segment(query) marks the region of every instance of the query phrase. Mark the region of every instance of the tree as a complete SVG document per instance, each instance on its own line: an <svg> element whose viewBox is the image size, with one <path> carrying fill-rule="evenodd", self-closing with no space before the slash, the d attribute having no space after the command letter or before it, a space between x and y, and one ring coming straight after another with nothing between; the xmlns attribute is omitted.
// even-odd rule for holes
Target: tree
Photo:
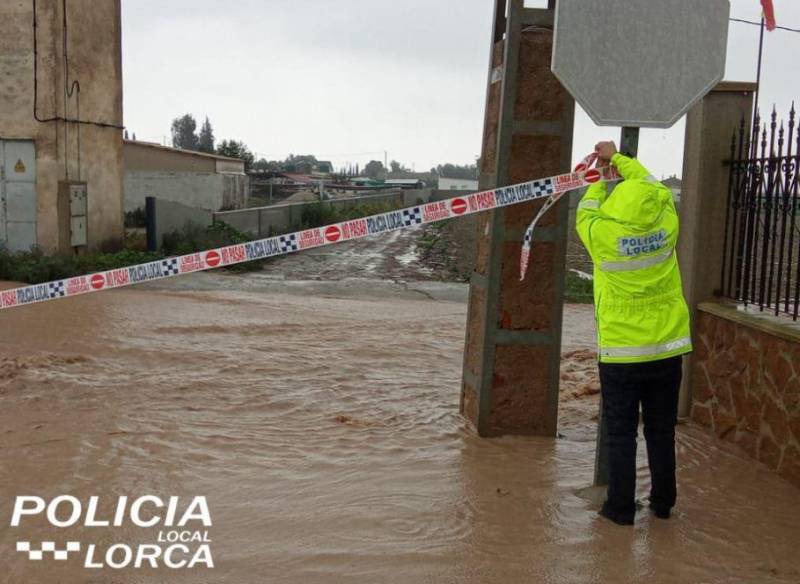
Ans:
<svg viewBox="0 0 800 584"><path fill-rule="evenodd" d="M276 161L269 161L262 157L253 163L252 168L257 171L264 172L278 172L282 170L282 164Z"/></svg>
<svg viewBox="0 0 800 584"><path fill-rule="evenodd" d="M215 151L215 139L212 126L208 117L206 116L205 120L202 126L198 139L198 150L202 152L213 154Z"/></svg>
<svg viewBox="0 0 800 584"><path fill-rule="evenodd" d="M318 161L314 155L296 155L290 154L283 164L283 167L286 172L304 174L311 174Z"/></svg>
<svg viewBox="0 0 800 584"><path fill-rule="evenodd" d="M397 173L406 173L410 172L410 170L397 161L393 159L390 163L391 172L396 174Z"/></svg>
<svg viewBox="0 0 800 584"><path fill-rule="evenodd" d="M436 173L441 177L459 179L463 179L476 180L478 177L478 169L476 164L466 165L462 166L448 163L444 165L439 165L436 169Z"/></svg>
<svg viewBox="0 0 800 584"><path fill-rule="evenodd" d="M223 140L218 146L216 151L218 155L244 160L245 164L245 170L247 171L253 166L255 158L253 153L249 149L243 142L234 140Z"/></svg>
<svg viewBox="0 0 800 584"><path fill-rule="evenodd" d="M385 175L385 169L383 165L380 161L373 160L366 165L364 169L364 174L368 177L373 179L377 179Z"/></svg>
<svg viewBox="0 0 800 584"><path fill-rule="evenodd" d="M197 124L195 118L190 114L185 114L184 116L174 119L171 126L172 140L173 147L188 150L198 150L199 139L196 133Z"/></svg>

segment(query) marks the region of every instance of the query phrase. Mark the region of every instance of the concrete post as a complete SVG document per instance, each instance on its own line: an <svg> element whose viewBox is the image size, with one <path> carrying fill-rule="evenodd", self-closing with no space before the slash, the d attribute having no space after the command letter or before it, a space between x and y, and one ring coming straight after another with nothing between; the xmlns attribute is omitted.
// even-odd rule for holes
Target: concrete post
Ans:
<svg viewBox="0 0 800 584"><path fill-rule="evenodd" d="M479 216L477 262L471 284L460 412L473 422L481 437L509 434L556 436L568 203L566 197L543 221L537 232L529 273L525 282L519 283L519 260L524 230L543 202L533 202ZM522 0L509 0L496 0L494 38L490 63L480 188L488 189L570 171L575 102L550 71L554 10L525 9Z"/></svg>
<svg viewBox="0 0 800 584"><path fill-rule="evenodd" d="M731 138L744 118L749 136L754 94L758 86L753 83L722 82L689 112L687 119L681 201L680 208L681 233L678 244L678 254L683 280L684 292L694 320L697 305L713 298L720 289L729 183L729 168L724 162L730 158ZM685 359L684 378L680 396L679 415L688 417L691 405L690 372L692 363L691 355Z"/></svg>
<svg viewBox="0 0 800 584"><path fill-rule="evenodd" d="M150 252L158 252L162 243L158 241L157 232L157 211L156 198L152 196L146 196L145 201L146 227L146 232L147 250Z"/></svg>

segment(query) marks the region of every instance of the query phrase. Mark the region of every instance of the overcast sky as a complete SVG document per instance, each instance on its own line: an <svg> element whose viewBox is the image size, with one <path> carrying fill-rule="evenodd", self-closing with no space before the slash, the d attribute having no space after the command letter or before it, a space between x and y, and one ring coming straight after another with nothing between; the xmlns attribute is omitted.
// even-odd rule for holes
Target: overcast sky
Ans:
<svg viewBox="0 0 800 584"><path fill-rule="evenodd" d="M125 123L139 140L161 141L168 138L171 119L190 111L196 118L211 117L217 139L242 139L260 158L283 159L289 154L314 154L338 165L384 158L382 153L422 172L440 163L471 163L480 153L493 0L233 0L123 0L123 42ZM800 35L777 30L767 36L762 103L787 111L792 99L800 96L796 74ZM657 176L681 174L684 125L682 121L670 130L643 130L640 156ZM731 22L727 79L754 81L759 28ZM618 138L618 129L595 127L582 111L577 116L574 159L580 159L602 137ZM800 28L800 1L774 0L779 24ZM759 0L731 0L732 16L753 20L761 18ZM526 0L526 5L539 6L544 1Z"/></svg>

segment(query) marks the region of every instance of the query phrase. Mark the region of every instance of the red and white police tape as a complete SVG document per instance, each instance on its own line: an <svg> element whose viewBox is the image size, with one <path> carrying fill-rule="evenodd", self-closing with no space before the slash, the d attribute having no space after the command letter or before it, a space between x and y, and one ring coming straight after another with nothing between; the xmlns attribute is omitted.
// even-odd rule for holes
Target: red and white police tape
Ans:
<svg viewBox="0 0 800 584"><path fill-rule="evenodd" d="M564 190L559 190L550 197L541 208L527 229L523 241L523 246L520 259L520 281L524 281L529 263L535 229L539 221L568 191ZM611 167L607 167L599 169L591 169L599 160L598 154L595 151L583 159L576 167L574 173L582 174L587 184L599 182L597 180L616 180L620 178L615 168Z"/></svg>
<svg viewBox="0 0 800 584"><path fill-rule="evenodd" d="M550 199L547 209L566 192L604 180L615 180L619 177L612 167L593 169L584 161L574 172L402 209L326 226L259 240L97 273L12 289L0 292L0 310L123 287L277 256L418 226L539 199ZM523 269L527 266L534 222L526 239Z"/></svg>

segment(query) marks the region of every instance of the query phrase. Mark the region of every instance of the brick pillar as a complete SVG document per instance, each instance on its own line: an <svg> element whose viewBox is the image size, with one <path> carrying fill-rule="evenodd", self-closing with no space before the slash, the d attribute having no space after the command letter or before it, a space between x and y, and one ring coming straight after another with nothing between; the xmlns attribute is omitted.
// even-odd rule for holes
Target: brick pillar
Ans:
<svg viewBox="0 0 800 584"><path fill-rule="evenodd" d="M568 206L566 198L541 221L526 282L519 283L519 262L523 232L543 202L532 202L480 215L478 223L477 261L471 284L460 412L473 423L482 437L509 434L556 436ZM574 112L574 101L551 73L553 10L524 9L522 0L512 0L507 20L498 8L489 78L482 162L481 189L489 189L570 171Z"/></svg>
<svg viewBox="0 0 800 584"><path fill-rule="evenodd" d="M698 304L712 299L720 288L722 271L729 183L729 168L724 162L730 158L731 140L743 117L746 121L748 135L750 126L753 104L753 95L758 86L753 83L722 82L691 110L687 116L683 176L680 209L681 233L677 247L685 294L694 322ZM691 380L692 356L686 358L679 410L681 416L688 416L691 403Z"/></svg>

